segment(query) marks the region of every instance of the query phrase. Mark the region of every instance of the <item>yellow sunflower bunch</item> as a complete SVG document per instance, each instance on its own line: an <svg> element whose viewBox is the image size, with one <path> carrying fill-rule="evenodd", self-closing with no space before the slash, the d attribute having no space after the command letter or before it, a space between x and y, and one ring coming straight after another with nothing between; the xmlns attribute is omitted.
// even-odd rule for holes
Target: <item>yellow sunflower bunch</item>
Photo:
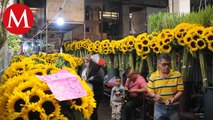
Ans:
<svg viewBox="0 0 213 120"><path fill-rule="evenodd" d="M82 46L84 49L88 49L88 46L93 42L89 39L85 39L84 41L83 39Z"/></svg>
<svg viewBox="0 0 213 120"><path fill-rule="evenodd" d="M142 57L142 59L146 59L146 55L149 53L150 53L149 43L150 41L148 38L148 37L147 33L143 33L137 36L134 46L137 54L137 55Z"/></svg>
<svg viewBox="0 0 213 120"><path fill-rule="evenodd" d="M154 53L159 54L160 52L160 46L156 43L158 43L157 40L158 42L158 37L157 37L159 33L154 32L152 33L147 36L150 41L149 42L149 46Z"/></svg>
<svg viewBox="0 0 213 120"><path fill-rule="evenodd" d="M55 63L56 59L57 61L57 55L59 54L47 54L45 58L44 58L48 64L49 62L50 64Z"/></svg>
<svg viewBox="0 0 213 120"><path fill-rule="evenodd" d="M207 43L206 44L208 45L208 49L213 52L213 27L207 27L209 28L205 28L203 32L202 37L205 39Z"/></svg>
<svg viewBox="0 0 213 120"><path fill-rule="evenodd" d="M99 52L100 48L99 50L100 44L102 42L98 41L95 41L95 42L92 47L93 52L95 53L99 53Z"/></svg>
<svg viewBox="0 0 213 120"><path fill-rule="evenodd" d="M65 66L69 67L73 69L76 69L77 65L74 60L73 57L74 59L74 57L68 54L63 53L59 53L61 54L58 54L58 59L60 59L58 60L63 59L62 62L62 66L59 67Z"/></svg>
<svg viewBox="0 0 213 120"><path fill-rule="evenodd" d="M77 41L76 40L72 41L72 42L69 49L72 51L78 49L76 48L77 44Z"/></svg>
<svg viewBox="0 0 213 120"><path fill-rule="evenodd" d="M66 51L72 50L72 44L69 42L64 42L64 46Z"/></svg>
<svg viewBox="0 0 213 120"><path fill-rule="evenodd" d="M178 44L182 46L185 46L187 44L183 41L185 40L183 39L188 31L193 28L201 25L195 24L185 23L181 23L179 24L174 28L175 38L176 39Z"/></svg>
<svg viewBox="0 0 213 120"><path fill-rule="evenodd" d="M119 51L121 51L122 53L126 53L127 51L127 46L126 42L128 42L124 39L120 39L122 40L119 40L120 44L119 49L118 47Z"/></svg>
<svg viewBox="0 0 213 120"><path fill-rule="evenodd" d="M3 84L0 84L0 112L1 110L0 117L3 120L12 119L16 120L21 119L35 119L50 120L48 119L55 120L68 120L68 118L62 114L65 114L64 111L61 111L61 103L54 98L54 96L48 87L46 83L42 81L34 75L44 75L58 72L60 69L53 64L46 63L44 64L36 62L39 60L45 61L45 59L38 58L37 60L35 55L31 56L33 57L26 58L19 62L12 63L7 69L4 73L5 76L8 76ZM68 101L70 104L70 112L74 108L79 111L83 114L85 119L89 119L96 105L95 101L93 97L94 95L91 89L85 81L81 80L79 76L78 77L80 81L87 93L87 95L79 99ZM72 67L72 65L71 61L75 62L74 69L78 65L82 64L82 60L80 58L76 58L67 54L59 54L55 56L64 57L65 60L69 61ZM77 75L76 71L71 67L66 67L62 67L67 70L76 75ZM11 77L11 72L18 73ZM79 104L78 100L82 101L82 104Z"/></svg>
<svg viewBox="0 0 213 120"><path fill-rule="evenodd" d="M104 39L106 40L101 41L99 49L99 53L102 54L107 55L113 53L114 55L113 51L114 47L113 49L113 45L111 45L111 43L108 39Z"/></svg>
<svg viewBox="0 0 213 120"><path fill-rule="evenodd" d="M126 49L129 53L130 52L134 49L134 45L136 38L133 36L128 36L124 38L124 44L126 44L125 47L126 45Z"/></svg>
<svg viewBox="0 0 213 120"><path fill-rule="evenodd" d="M157 40L157 45L158 45L160 49L160 53L168 53L172 50L172 46L171 45L173 44L169 44L174 40L174 34L173 30L169 29L163 29L159 35L158 33Z"/></svg>
<svg viewBox="0 0 213 120"><path fill-rule="evenodd" d="M92 43L88 45L87 50L91 55L93 53L93 49L94 43Z"/></svg>
<svg viewBox="0 0 213 120"><path fill-rule="evenodd" d="M189 47L190 51L190 53L196 52L198 50L204 49L206 47L206 43L204 38L203 40L202 34L204 30L204 27L195 27L192 29L190 29L184 37L183 40L184 38L184 43Z"/></svg>

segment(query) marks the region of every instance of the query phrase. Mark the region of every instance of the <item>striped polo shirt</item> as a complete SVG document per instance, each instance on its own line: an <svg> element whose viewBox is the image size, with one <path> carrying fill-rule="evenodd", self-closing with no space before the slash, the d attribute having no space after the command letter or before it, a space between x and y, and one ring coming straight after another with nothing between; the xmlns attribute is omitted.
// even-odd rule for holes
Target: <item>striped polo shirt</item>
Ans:
<svg viewBox="0 0 213 120"><path fill-rule="evenodd" d="M164 102L169 98L174 97L177 92L179 91L183 91L184 89L182 77L180 73L181 72L170 70L170 71L169 75L165 78L160 77L159 70L151 74L151 76L147 79L149 80L148 83L148 92L153 92L157 94L161 95L161 96L163 99L162 103L163 102Z"/></svg>

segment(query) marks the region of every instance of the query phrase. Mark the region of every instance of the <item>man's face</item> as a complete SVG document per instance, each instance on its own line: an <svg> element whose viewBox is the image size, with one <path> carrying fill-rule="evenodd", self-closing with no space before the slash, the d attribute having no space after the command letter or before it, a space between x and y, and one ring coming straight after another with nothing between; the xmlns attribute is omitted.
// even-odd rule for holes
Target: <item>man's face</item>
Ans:
<svg viewBox="0 0 213 120"><path fill-rule="evenodd" d="M171 61L165 60L166 59L161 59L158 66L159 66L160 71L164 74L168 74L170 71L171 65Z"/></svg>

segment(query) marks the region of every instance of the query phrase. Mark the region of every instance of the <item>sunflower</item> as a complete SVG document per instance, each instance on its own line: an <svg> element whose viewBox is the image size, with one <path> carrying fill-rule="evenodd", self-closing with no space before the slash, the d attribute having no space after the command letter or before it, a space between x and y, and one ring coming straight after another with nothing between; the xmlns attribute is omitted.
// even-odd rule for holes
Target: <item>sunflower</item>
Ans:
<svg viewBox="0 0 213 120"><path fill-rule="evenodd" d="M158 46L154 46L156 47L152 48L153 52L155 52L157 54L161 53L160 52L160 48Z"/></svg>
<svg viewBox="0 0 213 120"><path fill-rule="evenodd" d="M188 45L190 49L190 52L193 53L193 52L198 50L197 43L195 40L191 40L189 44Z"/></svg>
<svg viewBox="0 0 213 120"><path fill-rule="evenodd" d="M21 83L29 80L35 78L33 76L29 76L29 74L25 73L20 76L16 76L10 79L7 79L9 80L5 82L4 86L6 86L5 89L5 91L4 92L8 95L10 96L10 94L11 96L15 88L21 84Z"/></svg>
<svg viewBox="0 0 213 120"><path fill-rule="evenodd" d="M45 95L43 96L42 97L41 101L39 101L40 107L44 110L46 115L49 116L56 115L56 116L60 115L60 109L61 111L60 106L59 104L54 97L54 95Z"/></svg>
<svg viewBox="0 0 213 120"><path fill-rule="evenodd" d="M203 35L202 35L208 43L209 40L210 41L212 41L213 39L213 27L207 27L209 28L205 28L203 32Z"/></svg>
<svg viewBox="0 0 213 120"><path fill-rule="evenodd" d="M160 51L163 53L169 53L171 50L172 49L170 45L165 45L167 44L163 45Z"/></svg>
<svg viewBox="0 0 213 120"><path fill-rule="evenodd" d="M150 48L147 46L143 46L142 50L143 48L143 54L147 54L150 53Z"/></svg>
<svg viewBox="0 0 213 120"><path fill-rule="evenodd" d="M34 103L39 102L44 95L45 95L44 90L43 92L40 88L39 90L38 87L34 87L29 94L29 103Z"/></svg>
<svg viewBox="0 0 213 120"><path fill-rule="evenodd" d="M33 69L29 71L29 74L33 76L36 75L44 76L47 75L46 69L45 69L39 68L41 69Z"/></svg>
<svg viewBox="0 0 213 120"><path fill-rule="evenodd" d="M7 109L9 114L11 114L15 112L21 112L24 106L28 103L29 103L29 100L28 93L16 92L9 98L7 105Z"/></svg>
<svg viewBox="0 0 213 120"><path fill-rule="evenodd" d="M213 40L209 41L208 42L208 49L213 52Z"/></svg>
<svg viewBox="0 0 213 120"><path fill-rule="evenodd" d="M76 99L73 99L71 103L72 103L71 108L71 109L74 108L76 110L82 111L82 109L88 106L88 101L87 103L88 99L87 98L89 97L84 96L84 97Z"/></svg>
<svg viewBox="0 0 213 120"><path fill-rule="evenodd" d="M19 92L26 92L31 91L33 87L37 86L41 86L42 83L41 82L43 81L39 80L40 79L35 76L34 75L32 80L31 78L31 80L20 83L14 90L14 91Z"/></svg>
<svg viewBox="0 0 213 120"><path fill-rule="evenodd" d="M134 44L136 38L133 36L130 36L126 37L127 42L127 46L132 47Z"/></svg>
<svg viewBox="0 0 213 120"><path fill-rule="evenodd" d="M28 104L27 106L22 109L23 116L25 120L47 120L47 116L44 111L40 106L39 108L37 104Z"/></svg>
<svg viewBox="0 0 213 120"><path fill-rule="evenodd" d="M204 49L206 47L206 43L204 39L198 39L196 42L198 43L196 44L199 50L200 49Z"/></svg>

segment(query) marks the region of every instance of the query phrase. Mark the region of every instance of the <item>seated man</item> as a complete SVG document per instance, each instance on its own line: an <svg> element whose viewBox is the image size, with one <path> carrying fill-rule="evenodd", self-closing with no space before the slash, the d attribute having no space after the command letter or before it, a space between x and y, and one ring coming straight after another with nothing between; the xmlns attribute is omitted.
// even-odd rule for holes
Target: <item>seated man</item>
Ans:
<svg viewBox="0 0 213 120"><path fill-rule="evenodd" d="M147 84L145 80L141 75L137 74L133 68L129 68L129 70L128 68L126 72L127 78L127 79L125 83L125 87L124 88L125 90L128 94L128 98L129 98L127 102L124 107L124 111L125 117L126 120L131 120L131 114L130 114L134 108L135 109L138 106L142 105L142 96L143 98L142 94L143 92L147 92Z"/></svg>

